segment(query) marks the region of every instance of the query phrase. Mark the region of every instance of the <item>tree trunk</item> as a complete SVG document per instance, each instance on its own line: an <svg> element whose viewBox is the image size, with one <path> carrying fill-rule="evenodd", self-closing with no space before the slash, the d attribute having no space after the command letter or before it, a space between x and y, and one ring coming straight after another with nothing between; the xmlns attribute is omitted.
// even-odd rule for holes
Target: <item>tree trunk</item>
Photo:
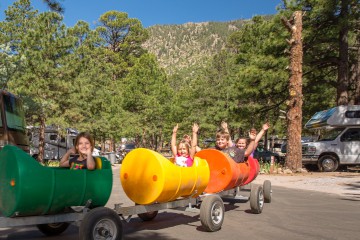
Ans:
<svg viewBox="0 0 360 240"><path fill-rule="evenodd" d="M39 137L39 150L38 161L42 163L44 163L44 153L45 135L45 118L44 116L40 116L40 120Z"/></svg>
<svg viewBox="0 0 360 240"><path fill-rule="evenodd" d="M287 137L288 139L287 144L286 167L294 171L296 171L302 167L302 148L301 144L302 124L302 105L303 101L302 88L302 65L303 61L302 32L302 11L296 11L293 15L293 19L290 21L282 19L284 24L291 33L291 40L289 42L291 49L290 65L291 73L289 84L289 99L287 102L288 107L287 118Z"/></svg>
<svg viewBox="0 0 360 240"><path fill-rule="evenodd" d="M349 5L348 0L342 0L341 3L340 17L339 22L340 20L339 43L339 54L338 77L337 100L337 105L347 105L349 101L349 77L348 70L349 66L348 61L349 56L348 51L349 47L348 46L348 20L347 20L349 12L348 11L348 7Z"/></svg>
<svg viewBox="0 0 360 240"><path fill-rule="evenodd" d="M352 65L350 73L351 73L350 80L354 87L354 90L351 97L351 101L348 103L355 105L360 105L360 32L359 30L357 37L355 53L356 59L353 65Z"/></svg>

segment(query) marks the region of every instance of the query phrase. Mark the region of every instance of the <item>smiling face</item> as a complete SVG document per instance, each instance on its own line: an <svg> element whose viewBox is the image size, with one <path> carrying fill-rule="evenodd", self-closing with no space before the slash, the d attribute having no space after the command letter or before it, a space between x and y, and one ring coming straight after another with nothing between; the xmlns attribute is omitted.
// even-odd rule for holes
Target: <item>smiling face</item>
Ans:
<svg viewBox="0 0 360 240"><path fill-rule="evenodd" d="M217 131L216 138L216 144L217 148L218 148L222 150L222 149L226 149L227 148L229 143L230 137L229 133L224 131L219 131L218 133Z"/></svg>
<svg viewBox="0 0 360 240"><path fill-rule="evenodd" d="M218 148L223 149L227 148L228 144L228 141L226 137L220 136L221 137L217 137L216 140L216 144Z"/></svg>
<svg viewBox="0 0 360 240"><path fill-rule="evenodd" d="M247 144L246 139L242 138L241 138L236 142L236 146L240 149L245 149Z"/></svg>
<svg viewBox="0 0 360 240"><path fill-rule="evenodd" d="M188 157L189 155L189 148L186 143L179 143L177 150L177 152L179 156Z"/></svg>
<svg viewBox="0 0 360 240"><path fill-rule="evenodd" d="M76 153L79 154L83 155L86 154L86 155L91 154L94 149L94 140L89 132L82 132L78 134L75 140L75 145Z"/></svg>
<svg viewBox="0 0 360 240"><path fill-rule="evenodd" d="M82 154L87 154L92 152L92 147L91 143L88 139L84 137L80 137L77 144L76 148L79 153Z"/></svg>

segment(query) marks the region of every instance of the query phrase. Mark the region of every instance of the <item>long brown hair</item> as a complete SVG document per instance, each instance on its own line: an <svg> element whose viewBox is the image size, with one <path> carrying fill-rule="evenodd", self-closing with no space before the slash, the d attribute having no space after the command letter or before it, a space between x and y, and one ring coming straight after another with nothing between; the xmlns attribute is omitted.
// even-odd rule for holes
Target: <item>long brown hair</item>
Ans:
<svg viewBox="0 0 360 240"><path fill-rule="evenodd" d="M75 145L75 150L77 154L79 153L77 147L79 143L79 141L81 137L85 138L90 141L91 147L92 152L94 149L94 140L92 136L89 132L82 132L78 134L75 140L74 147Z"/></svg>

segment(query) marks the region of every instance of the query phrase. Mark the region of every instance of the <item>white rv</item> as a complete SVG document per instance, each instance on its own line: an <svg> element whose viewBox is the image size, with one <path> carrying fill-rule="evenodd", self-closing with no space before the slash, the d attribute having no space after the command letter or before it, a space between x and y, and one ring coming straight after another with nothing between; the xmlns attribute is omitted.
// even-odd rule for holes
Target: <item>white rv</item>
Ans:
<svg viewBox="0 0 360 240"><path fill-rule="evenodd" d="M67 150L74 146L75 139L78 134L77 130L69 128L66 129L66 134L63 136L61 135L56 127L48 126L45 129L44 152L44 160L59 160L65 154ZM28 133L30 144L30 155L37 159L39 152L39 127L28 127Z"/></svg>
<svg viewBox="0 0 360 240"><path fill-rule="evenodd" d="M318 140L314 142L310 142L302 144L302 160L303 164L310 164L317 165L320 171L324 171L328 172L337 170L341 166L360 165L360 105L354 105L350 106L340 106L319 112L315 113L313 117L306 123L305 128L322 130Z"/></svg>

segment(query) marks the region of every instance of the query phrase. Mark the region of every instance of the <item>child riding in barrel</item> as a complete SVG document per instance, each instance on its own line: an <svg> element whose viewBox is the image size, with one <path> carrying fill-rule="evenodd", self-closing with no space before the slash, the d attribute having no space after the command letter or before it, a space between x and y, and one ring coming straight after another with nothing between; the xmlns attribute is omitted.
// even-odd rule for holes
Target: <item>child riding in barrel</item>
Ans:
<svg viewBox="0 0 360 240"><path fill-rule="evenodd" d="M94 147L94 140L90 133L86 132L81 132L76 136L74 147L68 150L62 158L60 162L60 167L68 167L71 169L85 169L94 170L95 168L95 162L93 157L92 154ZM73 157L69 157L73 154L77 154Z"/></svg>
<svg viewBox="0 0 360 240"><path fill-rule="evenodd" d="M196 152L197 142L197 134L199 127L196 123L194 123L192 129L192 137L191 144L190 146L189 142L183 139L176 146L176 138L178 127L178 123L173 129L172 137L171 142L171 148L175 161L173 162L177 165L185 167L189 167L193 165L193 160Z"/></svg>
<svg viewBox="0 0 360 240"><path fill-rule="evenodd" d="M230 136L228 132L224 130L220 130L216 135L216 144L215 149L219 150L225 153L231 157L235 162L240 163L245 161L245 157L247 157L253 152L254 148L256 135L255 134L250 132L249 134L250 142L247 147L246 149L239 149L238 147L234 146L229 146Z"/></svg>
<svg viewBox="0 0 360 240"><path fill-rule="evenodd" d="M254 150L256 149L259 143L259 142L264 135L265 133L270 127L269 123L264 123L261 130L257 134L256 129L252 128L251 131L254 134L256 134L256 136L254 144ZM244 149L247 147L248 143L247 139L244 137L239 137L235 142L236 147L237 147L240 149Z"/></svg>

